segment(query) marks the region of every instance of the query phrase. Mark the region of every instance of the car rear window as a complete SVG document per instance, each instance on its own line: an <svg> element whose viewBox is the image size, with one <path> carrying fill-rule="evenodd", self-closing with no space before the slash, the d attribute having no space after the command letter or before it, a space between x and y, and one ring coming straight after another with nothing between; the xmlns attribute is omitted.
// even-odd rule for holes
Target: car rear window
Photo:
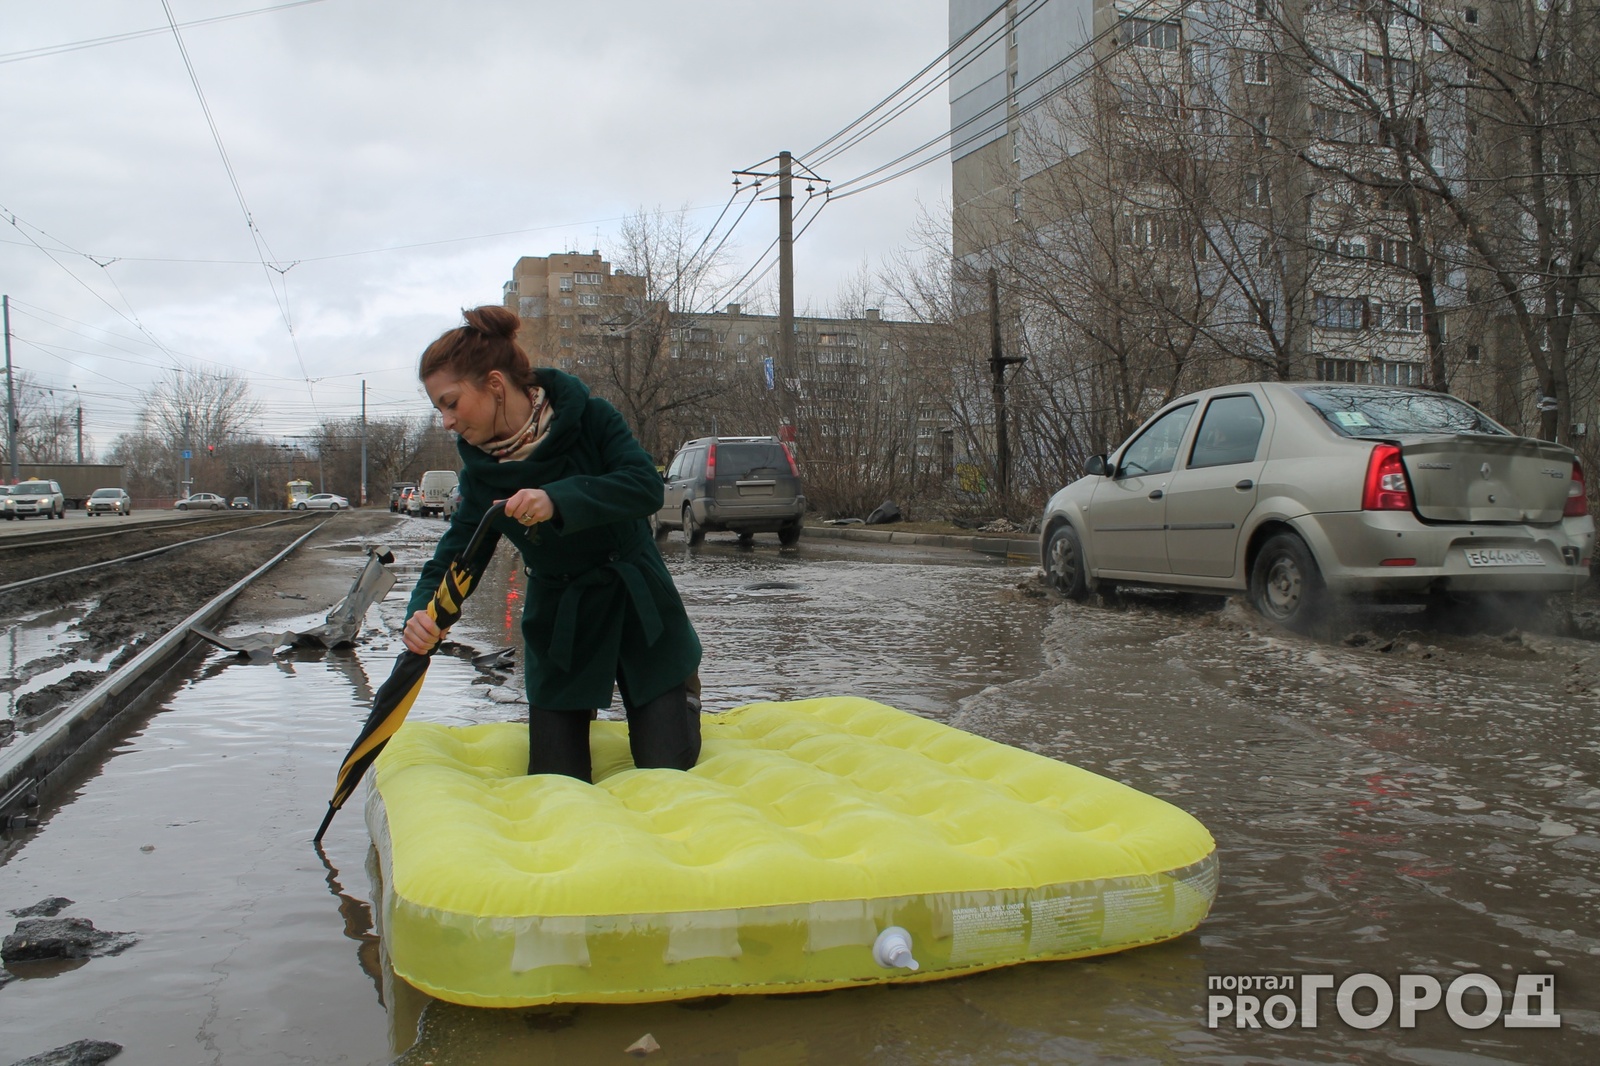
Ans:
<svg viewBox="0 0 1600 1066"><path fill-rule="evenodd" d="M789 462L782 446L777 443L720 443L717 448L716 463L717 473L742 475L751 473L786 474L790 472Z"/></svg>
<svg viewBox="0 0 1600 1066"><path fill-rule="evenodd" d="M1352 438L1429 433L1467 433L1497 435L1513 435L1508 430L1461 400L1445 394L1409 390L1330 385L1302 387L1295 390L1324 420L1337 433Z"/></svg>

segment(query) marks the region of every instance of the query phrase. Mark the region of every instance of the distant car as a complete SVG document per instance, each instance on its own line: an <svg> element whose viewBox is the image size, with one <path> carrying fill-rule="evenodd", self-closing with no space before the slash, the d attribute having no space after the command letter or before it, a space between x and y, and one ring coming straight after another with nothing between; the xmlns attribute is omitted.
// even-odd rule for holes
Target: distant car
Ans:
<svg viewBox="0 0 1600 1066"><path fill-rule="evenodd" d="M391 488L389 508L391 512L401 512L406 509L405 505L409 498L409 494L417 487L412 483L395 483Z"/></svg>
<svg viewBox="0 0 1600 1066"><path fill-rule="evenodd" d="M663 508L654 516L657 537L674 528L682 530L689 545L701 544L707 531L735 531L742 543L749 543L756 532L777 532L781 545L792 546L800 540L807 502L793 455L776 436L758 437L707 437L690 441L679 450L664 476Z"/></svg>
<svg viewBox="0 0 1600 1066"><path fill-rule="evenodd" d="M296 509L325 509L336 511L349 508L350 504L347 498L335 494L325 493L321 493L313 495L296 505Z"/></svg>
<svg viewBox="0 0 1600 1066"><path fill-rule="evenodd" d="M419 479L417 491L414 495L417 510L413 512L425 517L430 514L443 514L447 495L450 489L458 483L459 477L456 470L430 470L424 472Z"/></svg>
<svg viewBox="0 0 1600 1066"><path fill-rule="evenodd" d="M227 508L227 501L219 495L210 493L194 493L187 497L177 500L174 504L175 509L182 510L221 510Z"/></svg>
<svg viewBox="0 0 1600 1066"><path fill-rule="evenodd" d="M132 510L132 499L126 491L120 488L102 488L94 491L85 503L85 509L89 517L106 513L129 515Z"/></svg>
<svg viewBox="0 0 1600 1066"><path fill-rule="evenodd" d="M441 515L445 520L449 520L455 513L461 502L461 494L459 484L452 486L446 496Z"/></svg>
<svg viewBox="0 0 1600 1066"><path fill-rule="evenodd" d="M412 490L404 496L401 502L401 510L408 515L420 517L423 513L422 508L423 497L420 488Z"/></svg>
<svg viewBox="0 0 1600 1066"><path fill-rule="evenodd" d="M229 505L231 509L251 509L251 502L248 496L237 496L232 498Z"/></svg>
<svg viewBox="0 0 1600 1066"><path fill-rule="evenodd" d="M1461 597L1496 598L1508 607L1576 588L1588 579L1596 539L1582 466L1571 448L1514 434L1453 395L1400 387L1324 382L1263 382L1210 389L1169 402L1114 453L1089 458L1085 476L1057 492L1043 510L1042 564L1053 585L1071 599L1126 584L1245 594L1264 617L1290 628L1305 628L1326 614L1328 597L1425 598L1444 604Z"/></svg>
<svg viewBox="0 0 1600 1066"><path fill-rule="evenodd" d="M65 497L57 481L33 479L12 485L5 499L5 518L18 519L34 516L61 519L65 519Z"/></svg>

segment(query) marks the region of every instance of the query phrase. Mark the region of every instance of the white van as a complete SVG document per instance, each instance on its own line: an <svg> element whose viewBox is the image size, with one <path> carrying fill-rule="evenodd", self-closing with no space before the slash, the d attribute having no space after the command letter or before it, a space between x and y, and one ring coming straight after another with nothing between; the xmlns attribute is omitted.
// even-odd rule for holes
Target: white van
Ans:
<svg viewBox="0 0 1600 1066"><path fill-rule="evenodd" d="M433 514L444 515L449 493L459 483L458 472L450 470L431 470L423 473L418 484L415 506L417 514L424 517Z"/></svg>

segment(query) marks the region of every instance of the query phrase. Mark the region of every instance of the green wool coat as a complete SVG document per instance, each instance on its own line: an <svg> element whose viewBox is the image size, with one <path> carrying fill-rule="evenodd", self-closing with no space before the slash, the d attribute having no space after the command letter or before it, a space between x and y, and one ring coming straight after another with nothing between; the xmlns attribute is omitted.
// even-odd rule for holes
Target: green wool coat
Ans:
<svg viewBox="0 0 1600 1066"><path fill-rule="evenodd" d="M430 562L423 568L406 615L424 608L454 556L465 548L485 511L521 488L544 488L554 504L554 519L528 528L505 516L497 518L482 550L488 555L503 536L518 548L528 572L529 586L522 619L527 694L531 705L548 710L585 710L610 706L614 680L620 682L631 703L644 704L686 680L699 666L702 648L645 519L663 505L662 478L620 414L576 377L551 369L538 369L534 380L546 390L554 413L546 435L528 460L500 462L471 444L459 440L461 500Z"/></svg>

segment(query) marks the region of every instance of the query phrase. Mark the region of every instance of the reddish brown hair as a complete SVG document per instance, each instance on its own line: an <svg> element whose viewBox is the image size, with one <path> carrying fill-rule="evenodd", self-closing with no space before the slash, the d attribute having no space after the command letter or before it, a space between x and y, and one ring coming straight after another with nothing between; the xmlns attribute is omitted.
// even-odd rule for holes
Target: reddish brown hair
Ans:
<svg viewBox="0 0 1600 1066"><path fill-rule="evenodd" d="M532 369L528 356L515 339L521 323L516 313L502 306L484 305L471 310L463 310L465 325L447 331L428 346L421 357L418 374L423 381L440 370L481 387L491 371L500 370L511 387L525 389L532 385Z"/></svg>

